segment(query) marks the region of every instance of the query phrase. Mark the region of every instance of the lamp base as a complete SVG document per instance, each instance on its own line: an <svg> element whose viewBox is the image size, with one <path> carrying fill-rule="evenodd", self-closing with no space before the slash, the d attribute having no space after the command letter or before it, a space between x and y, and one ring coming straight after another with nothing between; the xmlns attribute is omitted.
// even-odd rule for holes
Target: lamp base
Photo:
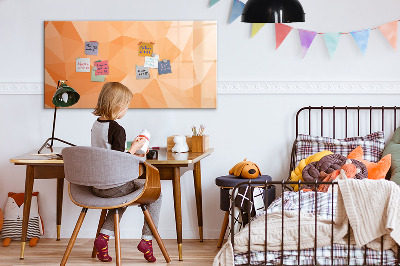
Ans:
<svg viewBox="0 0 400 266"><path fill-rule="evenodd" d="M76 145L60 139L58 138L50 137L52 138L48 138L38 151L38 154L40 154L42 150L46 147L46 148L50 148L51 152L53 152L53 147L52 149L53 143L53 141L56 140L69 145L72 146L76 146ZM51 144L48 143L51 141Z"/></svg>

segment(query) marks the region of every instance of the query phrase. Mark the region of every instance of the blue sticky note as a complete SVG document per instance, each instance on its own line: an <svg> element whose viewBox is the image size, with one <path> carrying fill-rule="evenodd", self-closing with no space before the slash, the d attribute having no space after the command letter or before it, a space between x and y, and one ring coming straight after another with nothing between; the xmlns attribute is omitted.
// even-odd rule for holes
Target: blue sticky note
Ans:
<svg viewBox="0 0 400 266"><path fill-rule="evenodd" d="M158 64L158 74L161 75L165 74L172 73L170 62L170 60L164 60L166 59L159 61Z"/></svg>

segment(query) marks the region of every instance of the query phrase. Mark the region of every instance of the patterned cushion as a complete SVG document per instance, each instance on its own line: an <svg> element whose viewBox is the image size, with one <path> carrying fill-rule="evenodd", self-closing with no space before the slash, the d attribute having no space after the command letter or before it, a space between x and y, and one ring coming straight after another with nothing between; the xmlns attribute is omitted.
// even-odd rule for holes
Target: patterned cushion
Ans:
<svg viewBox="0 0 400 266"><path fill-rule="evenodd" d="M332 151L333 153L340 154L347 157L350 152L358 146L361 146L364 151L364 159L368 161L375 162L379 161L381 157L384 147L384 135L383 131L379 131L370 134L363 137L354 137L342 139L335 139L327 137L314 136L299 134L296 140L295 154L295 164L297 165L303 159L309 156L321 151L326 150Z"/></svg>

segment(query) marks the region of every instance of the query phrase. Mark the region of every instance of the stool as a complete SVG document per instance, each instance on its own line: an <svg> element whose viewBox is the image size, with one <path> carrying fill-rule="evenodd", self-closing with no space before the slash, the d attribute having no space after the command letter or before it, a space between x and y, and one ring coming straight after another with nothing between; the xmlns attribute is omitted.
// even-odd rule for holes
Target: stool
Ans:
<svg viewBox="0 0 400 266"><path fill-rule="evenodd" d="M237 184L251 180L252 181L261 181L265 182L266 180L273 181L271 177L267 175L262 175L254 179L246 179L232 175L228 175L226 176L221 176L216 178L215 181L216 185L220 187L220 209L225 212L225 214L217 247L220 248L224 239L229 220L230 210L230 201L229 197L230 189L233 189ZM268 188L268 193L267 206L272 203L275 199L275 186L271 186ZM262 185L254 185L254 187L258 187Z"/></svg>

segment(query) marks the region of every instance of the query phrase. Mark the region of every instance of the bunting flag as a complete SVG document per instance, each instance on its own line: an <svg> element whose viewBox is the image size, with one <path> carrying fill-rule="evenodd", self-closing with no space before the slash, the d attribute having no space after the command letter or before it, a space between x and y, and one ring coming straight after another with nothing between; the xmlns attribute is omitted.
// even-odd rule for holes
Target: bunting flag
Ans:
<svg viewBox="0 0 400 266"><path fill-rule="evenodd" d="M238 0L234 0L231 12L231 17L230 15L229 23L231 23L239 17L242 13L243 9L245 5L244 3Z"/></svg>
<svg viewBox="0 0 400 266"><path fill-rule="evenodd" d="M293 28L284 24L279 23L275 23L276 42L276 49L278 49L278 48L290 32L292 29Z"/></svg>
<svg viewBox="0 0 400 266"><path fill-rule="evenodd" d="M355 31L351 32L352 35L357 44L361 51L364 56L367 48L370 33L370 29L366 29L366 30L359 31Z"/></svg>
<svg viewBox="0 0 400 266"><path fill-rule="evenodd" d="M332 58L337 48L339 41L340 38L342 34L338 33L325 33L323 35L327 48L331 58Z"/></svg>
<svg viewBox="0 0 400 266"><path fill-rule="evenodd" d="M252 31L251 38L253 38L266 23L252 23Z"/></svg>
<svg viewBox="0 0 400 266"><path fill-rule="evenodd" d="M209 7L211 7L215 4L221 0L210 0Z"/></svg>
<svg viewBox="0 0 400 266"><path fill-rule="evenodd" d="M381 31L388 41L395 51L397 48L397 37L398 25L398 21L392 21L394 22L387 23L378 27L380 31Z"/></svg>
<svg viewBox="0 0 400 266"><path fill-rule="evenodd" d="M307 52L315 37L317 33L318 32L309 31L300 29L298 30L299 32L300 40L302 48L302 58L304 58Z"/></svg>

